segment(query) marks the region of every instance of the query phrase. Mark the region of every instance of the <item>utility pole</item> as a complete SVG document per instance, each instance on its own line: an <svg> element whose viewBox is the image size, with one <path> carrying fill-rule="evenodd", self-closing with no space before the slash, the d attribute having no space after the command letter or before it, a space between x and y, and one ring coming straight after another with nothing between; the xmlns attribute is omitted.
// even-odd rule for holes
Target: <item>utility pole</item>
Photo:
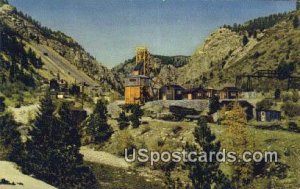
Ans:
<svg viewBox="0 0 300 189"><path fill-rule="evenodd" d="M0 51L4 50L3 49L3 45L2 36L3 32L3 28L0 24Z"/></svg>
<svg viewBox="0 0 300 189"><path fill-rule="evenodd" d="M82 96L81 100L81 105L83 110L84 106L84 91L85 83L83 83L82 88L82 93L81 98Z"/></svg>

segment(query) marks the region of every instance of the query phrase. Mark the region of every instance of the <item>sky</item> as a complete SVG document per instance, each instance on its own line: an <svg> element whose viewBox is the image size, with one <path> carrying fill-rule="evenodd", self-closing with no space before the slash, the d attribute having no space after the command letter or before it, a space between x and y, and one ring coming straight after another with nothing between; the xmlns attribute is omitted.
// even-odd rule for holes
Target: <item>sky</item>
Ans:
<svg viewBox="0 0 300 189"><path fill-rule="evenodd" d="M148 48L152 54L167 55L191 55L194 51L204 40L207 36L217 28L225 24L242 23L250 19L275 13L289 11L295 9L296 1L264 0L50 0L9 0L9 2L23 12L28 14L46 26L54 30L59 30L74 38L78 42L91 54L100 62L110 68L135 56L135 48L139 46L144 46Z"/></svg>

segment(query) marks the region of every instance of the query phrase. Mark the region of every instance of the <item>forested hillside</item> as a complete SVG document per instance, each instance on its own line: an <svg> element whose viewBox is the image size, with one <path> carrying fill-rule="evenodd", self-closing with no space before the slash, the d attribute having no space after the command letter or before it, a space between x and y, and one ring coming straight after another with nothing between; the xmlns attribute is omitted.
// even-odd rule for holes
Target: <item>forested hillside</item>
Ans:
<svg viewBox="0 0 300 189"><path fill-rule="evenodd" d="M84 82L95 87L101 84L103 91L107 91L114 90L119 91L121 87L118 82L118 78L113 75L110 70L103 66L93 57L88 53L72 38L59 31L53 31L47 27L43 27L40 23L29 16L19 11L14 7L6 3L6 1L1 1L0 14L1 22L6 33L8 30L15 35L15 43L20 43L20 44L29 56L25 57L29 59L35 56L36 60L29 61L33 64L35 64L34 69L42 78L51 79L55 77L59 74L62 79L64 79L70 83L79 82ZM2 46L9 44L4 41ZM5 59L4 54L1 59ZM20 58L16 58L17 63ZM7 59L6 61L11 61L13 60ZM43 64L39 65L41 61Z"/></svg>

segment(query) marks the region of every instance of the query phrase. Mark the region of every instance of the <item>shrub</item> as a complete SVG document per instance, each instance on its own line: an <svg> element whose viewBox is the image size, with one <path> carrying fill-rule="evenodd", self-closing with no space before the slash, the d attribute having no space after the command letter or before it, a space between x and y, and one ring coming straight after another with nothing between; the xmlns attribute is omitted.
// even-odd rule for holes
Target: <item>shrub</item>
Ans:
<svg viewBox="0 0 300 189"><path fill-rule="evenodd" d="M299 130L298 125L294 122L289 122L288 125L288 129L291 131L298 131Z"/></svg>
<svg viewBox="0 0 300 189"><path fill-rule="evenodd" d="M299 96L299 92L295 90L294 89L292 96L292 101L296 103L297 102L298 102L300 97Z"/></svg>
<svg viewBox="0 0 300 189"><path fill-rule="evenodd" d="M120 131L121 130L122 130L126 128L130 125L129 120L124 111L122 112L121 112L118 119L117 119Z"/></svg>
<svg viewBox="0 0 300 189"><path fill-rule="evenodd" d="M139 105L135 105L137 106L133 106L132 109L132 115L130 116L130 120L132 124L133 129L134 128L138 128L139 127L141 123L140 120L143 115L143 111Z"/></svg>
<svg viewBox="0 0 300 189"><path fill-rule="evenodd" d="M179 133L182 129L182 127L181 126L177 126L173 128L172 127L172 132L175 134Z"/></svg>
<svg viewBox="0 0 300 189"><path fill-rule="evenodd" d="M300 116L300 105L296 103L290 102L292 101L287 101L282 107L282 109L288 117L291 117Z"/></svg>
<svg viewBox="0 0 300 189"><path fill-rule="evenodd" d="M125 149L129 150L128 151L128 154L131 154L133 149L135 148L135 143L134 139L131 134L130 134L128 130L124 130L117 133L115 137L118 140L116 140L114 149L117 154L121 156L124 156L125 154Z"/></svg>
<svg viewBox="0 0 300 189"><path fill-rule="evenodd" d="M150 126L146 126L142 129L141 134L142 135L150 131L151 130Z"/></svg>
<svg viewBox="0 0 300 189"><path fill-rule="evenodd" d="M292 93L291 95L288 91L287 93L283 93L282 96L282 100L283 102L292 101Z"/></svg>

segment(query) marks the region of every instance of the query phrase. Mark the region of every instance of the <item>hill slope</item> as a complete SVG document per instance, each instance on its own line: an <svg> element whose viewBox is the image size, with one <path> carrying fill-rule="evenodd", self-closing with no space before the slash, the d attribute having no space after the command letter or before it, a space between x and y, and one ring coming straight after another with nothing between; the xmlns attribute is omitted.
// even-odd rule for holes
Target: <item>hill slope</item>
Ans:
<svg viewBox="0 0 300 189"><path fill-rule="evenodd" d="M300 30L295 21L299 22L300 11L281 15L276 22L272 21L275 24L261 31L259 27L255 31L255 36L250 34L248 31L235 31L225 28L218 29L198 48L192 56L191 60L188 64L177 70L178 78L177 82L182 85L188 83L194 83L194 85L204 85L221 86L235 83L235 76L245 73L253 73L258 70L267 69L275 70L280 63L294 64L296 68L293 74L299 74L300 68L299 66L300 62ZM246 44L242 43L246 35L248 40ZM245 23L245 26L250 23L254 23L252 21Z"/></svg>
<svg viewBox="0 0 300 189"><path fill-rule="evenodd" d="M51 79L55 77L59 74L61 78L66 80L71 83L78 82L85 82L90 85L101 85L104 90L108 90L112 89L116 90L120 90L119 82L111 71L102 65L93 57L88 53L75 41L70 37L58 31L53 31L48 28L43 27L29 16L17 11L13 6L1 2L0 7L0 19L3 26L8 28L16 34L17 41L23 44L26 51L31 49L44 64L42 68L36 70L43 78Z"/></svg>

